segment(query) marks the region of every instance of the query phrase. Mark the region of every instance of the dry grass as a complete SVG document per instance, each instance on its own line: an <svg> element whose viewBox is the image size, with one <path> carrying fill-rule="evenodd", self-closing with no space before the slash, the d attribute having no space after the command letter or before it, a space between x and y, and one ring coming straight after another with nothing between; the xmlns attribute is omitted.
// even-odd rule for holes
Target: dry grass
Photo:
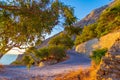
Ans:
<svg viewBox="0 0 120 80"><path fill-rule="evenodd" d="M96 80L96 78L97 66L93 65L93 62L91 67L87 69L83 69L81 68L80 70L72 72L69 73L64 75L60 75L55 78L55 80Z"/></svg>

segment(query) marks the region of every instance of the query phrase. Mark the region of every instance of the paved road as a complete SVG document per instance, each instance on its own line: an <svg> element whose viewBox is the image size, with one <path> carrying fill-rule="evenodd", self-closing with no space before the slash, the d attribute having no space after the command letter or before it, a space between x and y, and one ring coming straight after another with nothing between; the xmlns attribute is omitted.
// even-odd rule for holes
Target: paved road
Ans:
<svg viewBox="0 0 120 80"><path fill-rule="evenodd" d="M34 77L39 76L43 78L47 78L44 80L53 80L54 76L60 74L66 73L72 71L74 71L80 69L80 67L85 68L89 66L90 66L90 59L86 56L82 54L78 54L74 51L70 50L72 51L68 51L68 55L71 57L69 59L65 61L54 65L46 66L41 68L35 67L29 70L28 70L24 67L10 67L4 68L6 69L1 72L0 73L0 80L3 78L9 78L11 80L30 80L27 78L32 78L34 80L33 78L36 78Z"/></svg>

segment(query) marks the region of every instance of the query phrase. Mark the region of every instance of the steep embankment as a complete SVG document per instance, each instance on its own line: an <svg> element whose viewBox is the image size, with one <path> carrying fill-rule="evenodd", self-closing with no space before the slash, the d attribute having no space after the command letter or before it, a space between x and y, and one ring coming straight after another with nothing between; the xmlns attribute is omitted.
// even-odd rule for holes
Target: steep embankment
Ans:
<svg viewBox="0 0 120 80"><path fill-rule="evenodd" d="M93 39L78 45L77 47L76 45L76 51L80 53L84 53L85 54L90 55L90 53L94 50L98 48L108 48L109 49L114 43L116 39L120 37L120 32L119 31L117 32L110 33L104 36L99 39L95 38Z"/></svg>
<svg viewBox="0 0 120 80"><path fill-rule="evenodd" d="M103 57L100 67L97 74L97 80L120 80L120 38L116 40L114 44L107 53L105 57Z"/></svg>

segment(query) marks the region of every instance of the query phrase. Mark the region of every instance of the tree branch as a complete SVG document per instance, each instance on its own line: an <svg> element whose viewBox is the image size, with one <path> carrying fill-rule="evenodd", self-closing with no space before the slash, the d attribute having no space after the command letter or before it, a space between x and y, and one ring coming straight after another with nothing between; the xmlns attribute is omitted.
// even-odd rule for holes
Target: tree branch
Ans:
<svg viewBox="0 0 120 80"><path fill-rule="evenodd" d="M16 6L6 6L0 5L0 8L8 10L20 10L20 8Z"/></svg>

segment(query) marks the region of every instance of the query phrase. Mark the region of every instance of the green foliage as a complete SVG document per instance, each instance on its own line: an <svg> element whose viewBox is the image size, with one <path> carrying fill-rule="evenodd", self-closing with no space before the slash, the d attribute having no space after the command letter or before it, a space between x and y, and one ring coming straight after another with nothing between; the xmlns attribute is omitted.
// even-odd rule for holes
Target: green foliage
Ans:
<svg viewBox="0 0 120 80"><path fill-rule="evenodd" d="M117 0L113 3L111 4L113 5L109 6L106 10L104 10L100 16L100 17L96 23L89 25L85 27L84 28L82 32L79 36L77 36L75 43L75 45L77 45L81 43L96 37L98 37L98 38L109 33L120 29L120 1L118 0Z"/></svg>
<svg viewBox="0 0 120 80"><path fill-rule="evenodd" d="M116 29L120 29L120 28L118 28L120 25L120 19L119 21L120 17L119 19L120 13L120 2L116 0L114 3L115 4L113 4L109 7L101 14L100 18L97 23L98 25L96 29L96 31L98 35L98 37L102 36L112 31L115 31Z"/></svg>
<svg viewBox="0 0 120 80"><path fill-rule="evenodd" d="M71 41L71 37L64 33L63 33L59 34L59 35L54 37L49 41L49 45L56 45L57 46L58 45L65 46L66 49L72 48L72 47L74 44L72 39Z"/></svg>
<svg viewBox="0 0 120 80"><path fill-rule="evenodd" d="M107 49L97 49L93 51L92 56L90 56L91 58L95 63L97 66L100 62L102 57L106 55L105 54L107 51Z"/></svg>
<svg viewBox="0 0 120 80"><path fill-rule="evenodd" d="M35 54L36 58L37 56L40 61L43 60L50 60L48 59L57 60L59 62L61 59L62 61L65 56L66 58L66 53L65 52L66 50L64 46L59 46L61 45L57 46L59 45L55 46L57 45L53 45L51 46L42 48L38 50L37 51Z"/></svg>
<svg viewBox="0 0 120 80"><path fill-rule="evenodd" d="M43 47L45 48L42 48L36 51L38 52L35 53L36 57L40 58L40 60L43 60L49 58L50 52L49 54L49 49L47 47Z"/></svg>
<svg viewBox="0 0 120 80"><path fill-rule="evenodd" d="M43 40L44 36L43 34L50 33L54 27L55 26L59 24L61 24L67 26L71 25L76 21L76 17L74 17L74 13L73 8L69 7L70 6L65 5L58 0L52 0L54 1L48 0L12 0L8 0L6 1L0 1L0 51L3 50L9 49L13 47L34 46L38 45L42 42L40 41ZM60 19L64 19L65 22L64 23L59 20Z"/></svg>
<svg viewBox="0 0 120 80"><path fill-rule="evenodd" d="M24 56L22 61L23 61L24 64L27 65L28 70L34 62L33 58L32 57L28 55L29 56Z"/></svg>
<svg viewBox="0 0 120 80"><path fill-rule="evenodd" d="M61 61L62 60L66 57L66 53L65 52L66 50L64 46L49 46L49 49L50 57L52 57L52 59L57 60L57 62Z"/></svg>
<svg viewBox="0 0 120 80"><path fill-rule="evenodd" d="M24 65L24 62L22 61L15 61L11 64L14 65Z"/></svg>
<svg viewBox="0 0 120 80"><path fill-rule="evenodd" d="M22 62L19 62L19 63L27 65L28 69L29 68L34 64L38 64L42 61L45 60L43 61L56 60L58 62L62 60L66 57L66 48L64 46L60 45L53 45L51 46L38 49L36 49L33 47L30 48L26 50L25 56L23 57Z"/></svg>
<svg viewBox="0 0 120 80"><path fill-rule="evenodd" d="M71 35L75 35L73 34L78 35L82 32L82 28L78 27L70 26L69 27L65 27L64 31L65 30L67 33L67 34Z"/></svg>
<svg viewBox="0 0 120 80"><path fill-rule="evenodd" d="M97 35L95 30L97 26L96 22L95 24L92 24L88 26L85 26L81 34L77 36L76 40L75 41L75 45L77 45L81 43L91 39L97 36Z"/></svg>

